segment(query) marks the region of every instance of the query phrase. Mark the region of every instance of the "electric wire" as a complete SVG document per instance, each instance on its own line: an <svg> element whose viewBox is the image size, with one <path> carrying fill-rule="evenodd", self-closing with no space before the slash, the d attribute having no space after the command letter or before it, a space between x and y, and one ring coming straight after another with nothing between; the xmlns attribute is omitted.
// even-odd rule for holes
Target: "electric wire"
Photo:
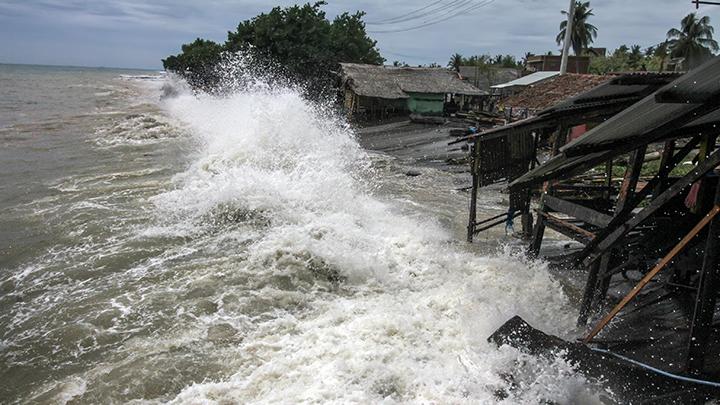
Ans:
<svg viewBox="0 0 720 405"><path fill-rule="evenodd" d="M614 356L615 357L646 369L648 370L667 377L681 381L704 385L714 387L720 388L720 383L692 378L678 375L667 372L651 366L632 359L609 351L604 349L594 348L589 348L593 351Z"/></svg>
<svg viewBox="0 0 720 405"><path fill-rule="evenodd" d="M444 18L439 19L425 23L415 26L403 28L386 30L373 30L367 31L370 33L395 33L408 31L415 30L423 28L443 22L464 14L474 11L480 8L488 5L494 2L496 0L484 0L483 2L476 4L472 5Z"/></svg>
<svg viewBox="0 0 720 405"><path fill-rule="evenodd" d="M406 14L382 20L366 22L367 25L381 25L392 24L409 21L429 16L436 12L445 10L456 6L460 7L474 0L453 0L446 4L442 1L437 1L425 7L413 11ZM429 9L428 8L435 5L439 6Z"/></svg>

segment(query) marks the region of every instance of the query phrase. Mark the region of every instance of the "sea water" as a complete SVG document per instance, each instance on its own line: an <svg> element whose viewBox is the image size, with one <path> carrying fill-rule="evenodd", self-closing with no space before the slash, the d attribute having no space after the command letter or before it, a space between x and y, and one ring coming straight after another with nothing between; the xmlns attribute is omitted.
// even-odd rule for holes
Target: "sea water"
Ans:
<svg viewBox="0 0 720 405"><path fill-rule="evenodd" d="M98 69L0 65L0 402L5 403L454 403L595 403L603 395L559 356L547 360L488 343L485 338L515 314L542 330L565 337L573 333L575 308L542 262L530 262L502 247L490 252L468 247L453 224L463 222L468 195L453 191L447 172L425 167L419 177L403 176L404 167L393 156L362 149L352 126L332 110L331 103L309 102L297 87L258 80L212 95L194 93L176 79L157 72Z"/></svg>

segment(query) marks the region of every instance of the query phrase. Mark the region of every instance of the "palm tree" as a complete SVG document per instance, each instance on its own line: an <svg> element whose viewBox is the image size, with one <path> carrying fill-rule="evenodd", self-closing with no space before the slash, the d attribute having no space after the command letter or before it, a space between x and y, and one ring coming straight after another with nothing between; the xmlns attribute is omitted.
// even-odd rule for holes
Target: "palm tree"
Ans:
<svg viewBox="0 0 720 405"><path fill-rule="evenodd" d="M588 18L594 15L590 6L590 1L585 2L576 1L576 6L573 21L571 37L571 44L575 55L581 55L582 51L592 44L597 36L597 28L588 22ZM560 45L564 40L567 24L567 20L560 22L560 31L556 38L557 45ZM561 12L565 15L569 14L566 10Z"/></svg>
<svg viewBox="0 0 720 405"><path fill-rule="evenodd" d="M456 71L459 72L461 66L463 65L464 59L462 55L458 53L456 53L451 56L450 61L449 61L447 66L452 68Z"/></svg>
<svg viewBox="0 0 720 405"><path fill-rule="evenodd" d="M709 16L698 17L695 13L691 13L682 19L680 30L673 28L667 32L668 44L672 57L680 57L685 58L686 67L691 68L698 65L711 56L714 52L719 50L718 43L713 39L714 29L710 24L710 20Z"/></svg>

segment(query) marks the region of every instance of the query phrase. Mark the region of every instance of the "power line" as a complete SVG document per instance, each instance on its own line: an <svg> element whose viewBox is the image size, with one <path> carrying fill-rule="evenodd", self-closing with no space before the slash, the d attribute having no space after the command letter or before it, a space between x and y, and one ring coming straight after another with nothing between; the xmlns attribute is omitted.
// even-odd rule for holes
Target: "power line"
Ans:
<svg viewBox="0 0 720 405"><path fill-rule="evenodd" d="M438 4L444 2L438 1L430 4L430 5L403 15L388 19L382 20L375 22L367 22L366 25L384 25L405 22L422 18L437 12L457 7L458 8L463 6L473 1L474 0L454 0L446 4ZM435 5L439 5L439 7L428 8Z"/></svg>
<svg viewBox="0 0 720 405"><path fill-rule="evenodd" d="M431 3L419 9L417 9L408 13L404 15L389 18L381 20L379 20L375 22L366 22L366 24L381 24L394 21L395 20L407 17L427 9L443 2L442 0L438 0Z"/></svg>
<svg viewBox="0 0 720 405"><path fill-rule="evenodd" d="M494 2L496 0L484 0L482 3L474 4L455 13L444 18L439 19L415 26L404 28L395 29L387 30L373 30L367 32L371 33L395 33L409 31L423 28L443 22L456 17L476 10L480 8L488 5Z"/></svg>

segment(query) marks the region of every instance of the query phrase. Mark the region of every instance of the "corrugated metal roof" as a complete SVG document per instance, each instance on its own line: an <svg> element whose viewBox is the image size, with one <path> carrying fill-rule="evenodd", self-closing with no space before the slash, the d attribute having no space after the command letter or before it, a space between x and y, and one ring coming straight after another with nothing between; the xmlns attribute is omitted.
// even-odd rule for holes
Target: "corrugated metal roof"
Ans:
<svg viewBox="0 0 720 405"><path fill-rule="evenodd" d="M421 68L395 67L361 64L341 63L342 76L344 80L356 94L363 96L390 99L401 99L409 97L408 92L419 93L430 93L476 95L483 95L487 93L462 80L456 72L441 68Z"/></svg>
<svg viewBox="0 0 720 405"><path fill-rule="evenodd" d="M694 135L692 131L720 125L720 110L716 109L717 99L720 95L720 58L716 57L711 61L693 70L623 111L579 138L561 148L561 154L551 159L544 164L515 180L510 186L516 187L539 182L554 178L566 177L576 171L583 170L603 161L627 151L627 146L641 140L650 143L673 137ZM660 103L656 101L659 94L671 90L675 92L673 96L668 98L658 97L664 100L670 100L680 94L691 95L684 103ZM679 123L696 114L697 118L672 131L661 129L652 138L648 137L651 132L666 125L669 129L674 121ZM690 100L707 100L714 99L714 103L706 105L686 102ZM709 87L703 88L697 87L700 83L704 83ZM695 91L702 96L692 95Z"/></svg>
<svg viewBox="0 0 720 405"><path fill-rule="evenodd" d="M531 74L508 82L492 86L490 87L494 89L499 89L516 86L527 86L550 78L559 75L559 72L544 71L540 72L536 72Z"/></svg>
<svg viewBox="0 0 720 405"><path fill-rule="evenodd" d="M461 138L454 142L479 138L502 136L507 133L522 130L530 130L547 127L554 126L558 118L571 114L579 114L583 112L603 110L608 111L609 114L614 113L619 109L629 105L652 93L660 87L668 83L679 75L671 74L629 74L614 78L610 81L593 88L586 92L563 101L538 113L537 116L485 131L465 138Z"/></svg>
<svg viewBox="0 0 720 405"><path fill-rule="evenodd" d="M707 63L687 73L659 90L654 94L650 95L611 118L582 136L564 146L560 151L569 156L576 155L600 149L609 150L619 143L628 143L654 130L672 122L687 114L691 114L694 110L698 110L699 117L705 114L699 112L702 105L685 102L681 103L660 103L656 101L657 97L670 91L678 91L678 94L696 92L700 94L709 94L720 95L720 57L717 57ZM701 88L697 86L704 83L708 88ZM656 140L649 138L648 143Z"/></svg>
<svg viewBox="0 0 720 405"><path fill-rule="evenodd" d="M720 93L720 79L717 74L720 69L719 57L715 57L702 65L692 70L674 82L657 92L656 101L667 103L704 103L711 97Z"/></svg>

